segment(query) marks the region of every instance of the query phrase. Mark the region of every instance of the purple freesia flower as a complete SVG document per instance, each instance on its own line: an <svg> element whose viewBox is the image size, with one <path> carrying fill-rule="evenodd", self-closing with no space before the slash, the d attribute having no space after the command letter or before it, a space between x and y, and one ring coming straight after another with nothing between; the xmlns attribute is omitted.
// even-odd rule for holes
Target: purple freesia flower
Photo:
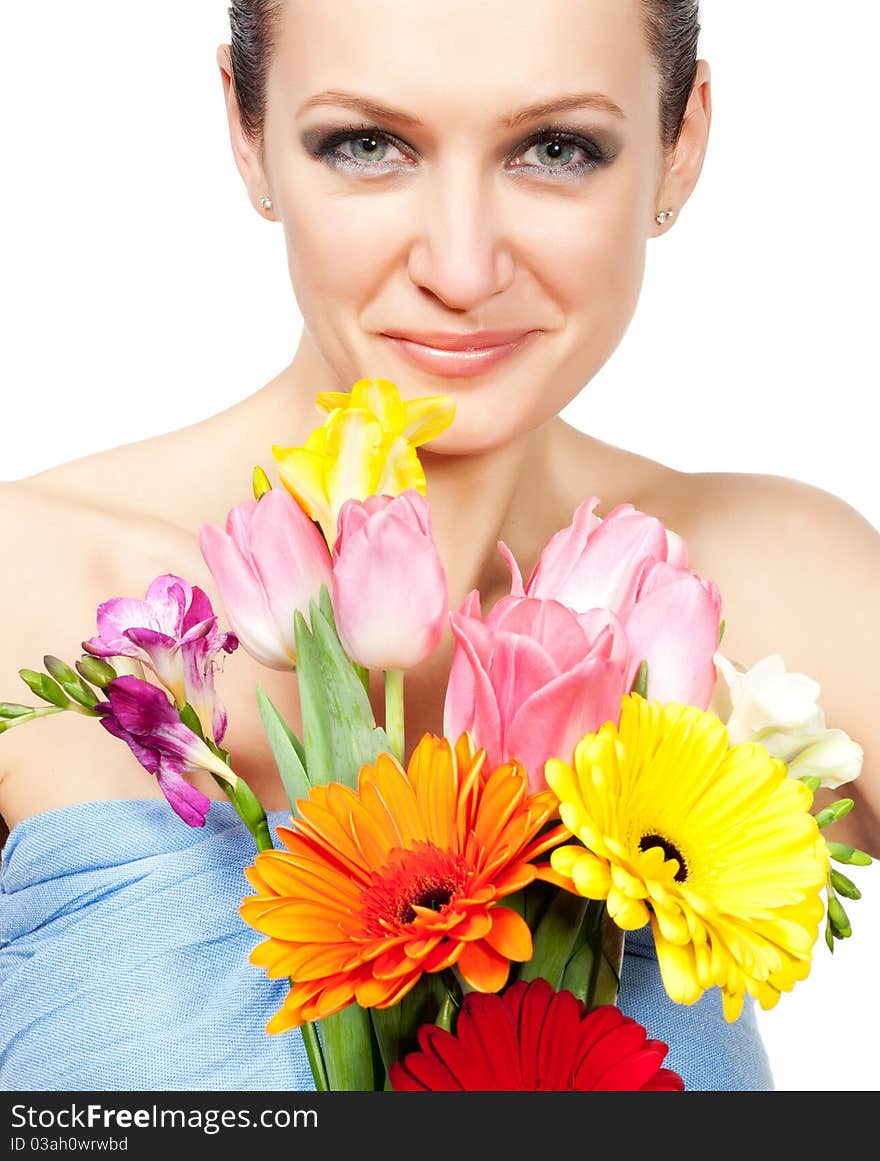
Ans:
<svg viewBox="0 0 880 1161"><path fill-rule="evenodd" d="M211 751L204 741L181 721L177 710L163 690L138 677L124 676L111 681L107 687L108 701L98 703L96 707L101 723L110 733L126 742L142 766L155 776L168 802L178 815L190 826L203 826L211 802L209 798L185 780L183 775L205 770L218 775L233 785L237 779L225 762Z"/></svg>
<svg viewBox="0 0 880 1161"><path fill-rule="evenodd" d="M215 657L220 651L231 653L239 644L236 635L220 630L209 598L202 589L173 574L166 574L156 578L150 585L143 600L121 597L104 601L97 609L98 635L82 643L84 650L95 656L109 658L120 656L136 659L149 667L181 708L188 702L196 712L204 731L219 744L226 730L226 712L214 689Z"/></svg>

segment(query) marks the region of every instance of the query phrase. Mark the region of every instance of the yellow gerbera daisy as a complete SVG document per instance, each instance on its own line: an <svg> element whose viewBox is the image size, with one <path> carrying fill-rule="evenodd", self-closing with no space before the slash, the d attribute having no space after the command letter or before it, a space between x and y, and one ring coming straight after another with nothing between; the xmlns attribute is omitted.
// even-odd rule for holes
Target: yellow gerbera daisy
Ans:
<svg viewBox="0 0 880 1161"><path fill-rule="evenodd" d="M335 542L338 511L348 498L361 500L376 493L395 496L411 487L426 494L425 475L415 448L439 435L452 421L455 403L447 396L424 397L404 402L393 382L380 378L357 380L350 393L324 392L316 397L317 406L330 414L323 425L311 433L302 447L272 448L282 482L312 519L319 524L330 548Z"/></svg>
<svg viewBox="0 0 880 1161"><path fill-rule="evenodd" d="M747 991L766 1009L808 974L823 908L821 895L828 869L828 850L810 810L813 796L803 784L788 777L785 764L754 742L730 746L726 728L716 715L686 705L650 703L635 693L624 698L619 725L609 722L575 746L573 766L554 758L545 763L546 781L560 799L560 818L579 842L556 847L540 876L587 898L606 900L609 915L624 931L652 924L664 986L675 1003L692 1004L711 986L720 987L727 1021L738 1018Z"/></svg>
<svg viewBox="0 0 880 1161"><path fill-rule="evenodd" d="M531 860L567 834L561 824L542 830L555 816L556 797L548 791L529 796L527 771L515 760L487 771L484 750L477 750L470 735L464 732L454 746L449 740L425 733L405 770L390 753L361 768L357 792L339 783L313 786L307 799L298 800L299 818L277 832L288 849L260 852L245 874L258 893L244 900L239 911L247 923L269 937L252 952L251 962L265 969L271 978L291 978L291 986L281 1010L266 1024L271 1033L329 1016L355 1001L363 1007L389 1007L406 995L424 973L455 967L474 990L496 992L507 982L510 961L524 962L532 953L531 932L521 915L499 903L534 880L538 869Z"/></svg>

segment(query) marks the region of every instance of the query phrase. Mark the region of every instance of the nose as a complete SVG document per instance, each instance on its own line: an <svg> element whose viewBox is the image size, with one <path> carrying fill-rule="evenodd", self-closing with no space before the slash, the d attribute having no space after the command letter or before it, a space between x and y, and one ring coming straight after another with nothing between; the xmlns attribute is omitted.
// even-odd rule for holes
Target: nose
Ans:
<svg viewBox="0 0 880 1161"><path fill-rule="evenodd" d="M422 188L413 226L414 237L409 251L408 272L414 284L436 296L448 307L459 310L470 310L508 287L515 273L514 256L501 224L502 220L489 175L484 178L459 157L429 179Z"/></svg>

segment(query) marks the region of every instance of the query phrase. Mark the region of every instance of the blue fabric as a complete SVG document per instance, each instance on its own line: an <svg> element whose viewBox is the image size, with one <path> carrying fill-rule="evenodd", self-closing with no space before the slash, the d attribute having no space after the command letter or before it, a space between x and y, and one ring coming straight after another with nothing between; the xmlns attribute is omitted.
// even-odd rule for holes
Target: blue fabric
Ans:
<svg viewBox="0 0 880 1161"><path fill-rule="evenodd" d="M266 1035L265 1024L283 1002L287 984L271 980L247 961L250 950L263 938L240 920L237 903L251 891L242 870L253 858L253 841L228 802L213 803L204 828L192 829L182 823L162 799L85 803L39 814L15 826L5 846L0 867L0 1085L4 1091L113 1091L136 1090L290 1091L314 1088L300 1032ZM689 1009L671 1003L664 992L648 928L628 934L619 1007L645 1025L650 1035L671 1045L666 1064L680 1072L689 1090L751 1090L774 1087L750 1004L735 1025L725 1023L717 988ZM286 811L270 815L273 829L288 819Z"/></svg>

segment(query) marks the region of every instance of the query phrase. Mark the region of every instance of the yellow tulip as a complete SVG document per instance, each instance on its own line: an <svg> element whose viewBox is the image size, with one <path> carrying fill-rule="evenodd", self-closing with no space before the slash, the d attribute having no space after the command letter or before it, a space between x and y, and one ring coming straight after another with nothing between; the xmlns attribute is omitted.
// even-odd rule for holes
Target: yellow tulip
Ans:
<svg viewBox="0 0 880 1161"><path fill-rule="evenodd" d="M281 482L320 527L330 548L335 543L338 512L348 498L363 500L374 493L396 496L410 487L425 495L426 478L415 448L438 436L452 422L455 404L447 395L426 397L404 402L393 382L382 378L357 380L350 392L322 392L316 398L317 407L329 413L326 422L308 437L304 446L290 448L272 447Z"/></svg>

